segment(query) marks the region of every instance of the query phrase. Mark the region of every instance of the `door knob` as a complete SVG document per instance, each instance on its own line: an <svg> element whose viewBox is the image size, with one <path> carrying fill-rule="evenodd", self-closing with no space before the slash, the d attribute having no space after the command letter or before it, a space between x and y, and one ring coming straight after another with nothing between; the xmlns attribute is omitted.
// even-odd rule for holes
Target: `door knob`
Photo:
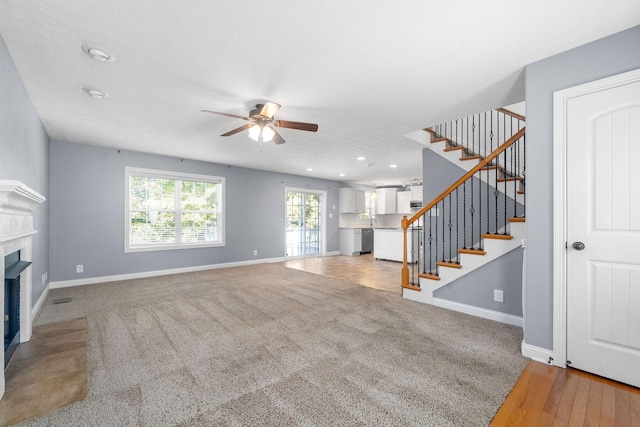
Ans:
<svg viewBox="0 0 640 427"><path fill-rule="evenodd" d="M573 248L577 250L583 250L585 247L584 243L580 242L574 242L572 245Z"/></svg>

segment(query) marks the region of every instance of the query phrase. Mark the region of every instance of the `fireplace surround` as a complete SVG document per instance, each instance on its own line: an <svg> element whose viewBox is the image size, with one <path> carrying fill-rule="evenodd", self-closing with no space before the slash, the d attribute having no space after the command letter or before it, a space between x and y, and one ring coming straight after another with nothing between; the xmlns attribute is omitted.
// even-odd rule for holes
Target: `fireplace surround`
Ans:
<svg viewBox="0 0 640 427"><path fill-rule="evenodd" d="M45 201L46 198L19 181L7 180L0 180L0 282L4 283L5 265L5 255L20 251L20 258L26 261L32 261L32 237L36 232L33 226L33 212L36 206ZM31 338L32 326L32 275L31 268L26 268L20 275L20 342L26 342ZM0 399L4 395L5 387L4 371L0 378ZM0 290L0 298L4 312L4 285Z"/></svg>

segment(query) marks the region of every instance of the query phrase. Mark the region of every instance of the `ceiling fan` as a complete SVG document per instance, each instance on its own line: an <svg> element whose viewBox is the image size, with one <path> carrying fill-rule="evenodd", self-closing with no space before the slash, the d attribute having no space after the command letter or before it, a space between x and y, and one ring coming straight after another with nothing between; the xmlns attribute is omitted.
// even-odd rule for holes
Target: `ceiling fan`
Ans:
<svg viewBox="0 0 640 427"><path fill-rule="evenodd" d="M319 129L317 124L280 120L273 118L280 108L279 104L267 101L265 104L257 104L255 109L251 110L248 117L232 114L207 110L200 110L203 112L212 113L230 117L242 119L251 122L220 135L224 137L230 136L245 130L249 130L249 136L256 141L265 142L273 140L277 144L282 144L286 142L279 133L273 127L294 129L315 132Z"/></svg>

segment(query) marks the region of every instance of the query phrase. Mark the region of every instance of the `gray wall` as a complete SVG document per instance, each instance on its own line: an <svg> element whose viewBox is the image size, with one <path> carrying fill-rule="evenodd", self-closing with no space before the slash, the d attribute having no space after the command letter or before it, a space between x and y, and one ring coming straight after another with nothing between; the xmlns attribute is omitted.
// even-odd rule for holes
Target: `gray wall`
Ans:
<svg viewBox="0 0 640 427"><path fill-rule="evenodd" d="M451 284L435 291L434 297L492 310L516 316L522 316L522 272L523 248L516 248L493 262L483 266L471 274L462 277ZM503 290L503 303L493 301L494 289Z"/></svg>
<svg viewBox="0 0 640 427"><path fill-rule="evenodd" d="M42 275L49 270L49 138L43 126L3 41L0 38L0 179L19 180L47 198L45 202L37 207L34 213L34 226L38 232L33 238L32 278L33 300L34 305L46 288L41 282Z"/></svg>
<svg viewBox="0 0 640 427"><path fill-rule="evenodd" d="M525 256L526 275L525 280L525 308L524 331L525 343L547 349L552 349L553 308L552 265L554 250L564 250L552 247L553 225L553 160L552 156L553 120L553 92L635 69L640 67L640 25L630 29L526 66L527 165L527 248Z"/></svg>
<svg viewBox="0 0 640 427"><path fill-rule="evenodd" d="M51 141L51 254L51 281L59 281L161 270L185 267L283 257L285 253L285 186L327 191L328 211L334 218L327 218L327 252L339 251L338 182L255 170L134 152L96 147L57 141ZM124 254L124 216L125 166L222 176L226 178L225 212L226 224L226 245L222 247L129 253ZM76 274L76 264L84 265L84 273ZM253 255L254 248L258 250L258 256Z"/></svg>

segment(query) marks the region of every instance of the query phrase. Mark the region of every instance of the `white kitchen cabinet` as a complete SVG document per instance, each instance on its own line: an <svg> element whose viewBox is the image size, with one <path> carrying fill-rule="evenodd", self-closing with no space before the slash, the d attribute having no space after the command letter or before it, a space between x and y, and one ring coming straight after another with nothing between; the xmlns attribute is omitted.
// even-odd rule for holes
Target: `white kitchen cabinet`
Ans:
<svg viewBox="0 0 640 427"><path fill-rule="evenodd" d="M397 193L397 208L396 210L398 214L411 214L411 209L410 204L411 200L416 200L413 197L413 191L401 191Z"/></svg>
<svg viewBox="0 0 640 427"><path fill-rule="evenodd" d="M376 189L376 214L394 214L397 212L396 203L396 195L397 189L393 188L382 188L380 189Z"/></svg>
<svg viewBox="0 0 640 427"><path fill-rule="evenodd" d="M402 262L404 253L403 236L403 230L398 227L393 229L376 229L374 235L374 241L373 256L378 259ZM407 233L408 263L417 262L419 258L419 248L418 229L414 229L413 232L409 231ZM413 248L413 262L412 257L411 248Z"/></svg>
<svg viewBox="0 0 640 427"><path fill-rule="evenodd" d="M358 228L341 228L339 232L340 238L340 253L343 255L350 255L348 256L360 255L362 248L362 229Z"/></svg>
<svg viewBox="0 0 640 427"><path fill-rule="evenodd" d="M363 191L350 188L339 188L339 213L361 213L365 212L365 192Z"/></svg>
<svg viewBox="0 0 640 427"><path fill-rule="evenodd" d="M411 188L411 192L412 196L411 200L423 200L423 187L421 186L413 186L409 188Z"/></svg>

